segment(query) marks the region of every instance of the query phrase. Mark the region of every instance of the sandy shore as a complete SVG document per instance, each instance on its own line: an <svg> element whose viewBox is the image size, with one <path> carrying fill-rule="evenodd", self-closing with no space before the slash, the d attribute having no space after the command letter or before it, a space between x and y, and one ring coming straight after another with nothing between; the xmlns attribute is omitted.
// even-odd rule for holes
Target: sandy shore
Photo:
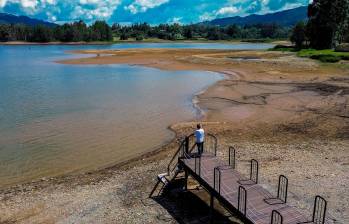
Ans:
<svg viewBox="0 0 349 224"><path fill-rule="evenodd" d="M198 96L199 105L206 113L204 124L206 130L218 136L220 153L226 151L229 145L234 145L238 150L238 169L242 171L247 170L248 160L254 158L261 162L261 183L275 193L277 176L285 173L290 181L290 203L308 212L310 217L313 200L316 194L323 195L329 202L329 213L336 223L349 223L349 193L347 189L349 185L349 111L348 107L349 91L348 69L343 66L323 65L311 60L298 58L291 53L285 53L261 51L251 51L143 49L143 50L97 51L80 51L75 53L97 54L96 57L68 60L59 63L76 64L132 64L171 70L204 70L224 73L228 78L217 83ZM191 132L196 124L190 123L172 125L173 130L177 133L177 138L151 155L103 170L92 172L86 174L52 178L7 189L0 191L0 223L195 223L199 220L207 223L207 207L205 201L206 195L203 190L194 190L182 197L176 195L147 199L148 195L155 183L156 174L165 172L168 161L178 146L177 139ZM221 210L219 223L239 222L236 218L228 216ZM199 209L195 206L183 207L183 205L194 201L200 205Z"/></svg>

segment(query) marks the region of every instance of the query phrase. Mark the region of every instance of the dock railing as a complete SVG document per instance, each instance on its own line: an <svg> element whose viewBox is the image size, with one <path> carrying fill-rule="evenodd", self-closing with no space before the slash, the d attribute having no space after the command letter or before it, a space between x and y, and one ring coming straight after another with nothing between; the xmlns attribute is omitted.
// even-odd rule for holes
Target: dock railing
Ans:
<svg viewBox="0 0 349 224"><path fill-rule="evenodd" d="M188 190L188 176L190 175L199 182L202 187L210 193L210 217L213 217L214 198L220 201L225 208L239 215L242 219L248 223L260 223L260 220L264 220L263 223L279 224L288 223L295 223L299 224L306 223L323 224L332 223L326 218L327 204L326 200L320 196L316 196L312 216L309 220L302 212L287 204L288 188L288 178L284 175L279 176L277 193L276 198L259 184L259 164L257 160L251 158L249 178L245 178L236 168L236 148L231 146L228 151L228 155L225 153L220 153L217 157L217 148L218 144L217 139L213 134L206 134L203 152L201 155L197 149L194 134L191 134L182 140L178 149L168 165L168 175L175 173L174 177L170 181L175 179L179 172L184 172L185 176L185 183L184 190ZM224 158L220 158L222 154Z"/></svg>

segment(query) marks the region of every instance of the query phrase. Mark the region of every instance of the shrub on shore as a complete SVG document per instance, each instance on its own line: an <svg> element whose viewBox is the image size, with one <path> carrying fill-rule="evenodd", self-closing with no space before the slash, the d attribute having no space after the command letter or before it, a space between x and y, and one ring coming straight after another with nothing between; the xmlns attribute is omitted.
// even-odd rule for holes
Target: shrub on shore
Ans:
<svg viewBox="0 0 349 224"><path fill-rule="evenodd" d="M345 43L338 45L335 49L336 52L349 52L349 43Z"/></svg>
<svg viewBox="0 0 349 224"><path fill-rule="evenodd" d="M282 45L277 45L271 49L268 50L271 51L275 51L290 52L296 52L297 50L294 46Z"/></svg>
<svg viewBox="0 0 349 224"><path fill-rule="evenodd" d="M272 51L293 52L297 52L297 56L301 57L305 57L320 61L326 63L335 63L340 61L341 60L349 60L349 52L338 52L332 49L319 50L311 49L304 49L300 50L295 47L291 46L277 45L273 48L269 50Z"/></svg>
<svg viewBox="0 0 349 224"><path fill-rule="evenodd" d="M314 55L310 56L311 59L315 59L325 63L335 63L340 61L341 59L340 57L333 55Z"/></svg>
<svg viewBox="0 0 349 224"><path fill-rule="evenodd" d="M341 60L349 60L349 52L336 52L335 50L331 49L320 50L308 49L303 49L298 52L297 55L301 57L307 57L318 60L322 62L333 63L338 62Z"/></svg>

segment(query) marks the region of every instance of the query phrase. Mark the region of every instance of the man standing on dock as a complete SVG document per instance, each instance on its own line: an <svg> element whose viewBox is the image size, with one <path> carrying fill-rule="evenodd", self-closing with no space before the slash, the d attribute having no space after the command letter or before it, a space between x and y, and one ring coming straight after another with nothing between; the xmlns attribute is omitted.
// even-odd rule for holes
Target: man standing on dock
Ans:
<svg viewBox="0 0 349 224"><path fill-rule="evenodd" d="M203 152L204 142L205 135L204 130L201 125L202 124L197 124L197 129L194 134L195 134L197 149L198 147L198 153L200 156Z"/></svg>

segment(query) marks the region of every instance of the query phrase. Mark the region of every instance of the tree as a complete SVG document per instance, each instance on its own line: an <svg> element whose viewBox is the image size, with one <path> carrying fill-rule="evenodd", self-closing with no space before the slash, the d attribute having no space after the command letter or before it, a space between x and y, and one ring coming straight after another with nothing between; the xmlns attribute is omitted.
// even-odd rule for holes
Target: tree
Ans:
<svg viewBox="0 0 349 224"><path fill-rule="evenodd" d="M125 33L122 33L120 36L120 40L128 40L129 36Z"/></svg>
<svg viewBox="0 0 349 224"><path fill-rule="evenodd" d="M49 42L53 40L52 30L51 28L44 25L38 25L33 28L33 30L32 34L29 38L30 41L35 42Z"/></svg>
<svg viewBox="0 0 349 224"><path fill-rule="evenodd" d="M116 36L120 36L121 34L122 28L119 24L115 23L114 23L111 28L114 35Z"/></svg>
<svg viewBox="0 0 349 224"><path fill-rule="evenodd" d="M177 23L172 24L167 26L167 31L169 34L169 39L171 40L175 40L182 39L183 37L182 32L183 34L183 30L181 25Z"/></svg>
<svg viewBox="0 0 349 224"><path fill-rule="evenodd" d="M278 35L277 34L279 30L279 26L276 24L264 24L260 25L261 34L262 38L276 38Z"/></svg>
<svg viewBox="0 0 349 224"><path fill-rule="evenodd" d="M64 24L63 26L59 27L54 31L56 39L59 40L63 42L72 42L74 39L74 33L71 24Z"/></svg>
<svg viewBox="0 0 349 224"><path fill-rule="evenodd" d="M297 23L295 27L293 29L292 34L290 38L291 42L294 43L297 49L301 49L304 45L304 42L307 40L306 35L306 26L304 22L302 20L301 22Z"/></svg>
<svg viewBox="0 0 349 224"><path fill-rule="evenodd" d="M219 40L221 39L221 35L220 30L218 27L211 27L211 29L210 27L207 35L207 39L212 40Z"/></svg>
<svg viewBox="0 0 349 224"><path fill-rule="evenodd" d="M8 25L0 25L0 40L1 42L5 42L9 40L9 29Z"/></svg>
<svg viewBox="0 0 349 224"><path fill-rule="evenodd" d="M238 26L234 24L235 25L229 25L226 30L227 35L234 39L239 38L241 38L241 28Z"/></svg>
<svg viewBox="0 0 349 224"><path fill-rule="evenodd" d="M136 37L136 41L143 41L144 38L142 34L138 34Z"/></svg>
<svg viewBox="0 0 349 224"><path fill-rule="evenodd" d="M339 44L345 41L345 38L348 33L349 25L349 0L334 0L334 5L332 9L331 15L335 15L335 19L334 21L338 26L334 38L336 42L336 44Z"/></svg>
<svg viewBox="0 0 349 224"><path fill-rule="evenodd" d="M349 7L349 0L315 0L308 6L308 14L309 20L307 25L307 29L309 34L310 44L312 48L321 49L332 48L336 43L341 41L344 35L341 31L348 25Z"/></svg>
<svg viewBox="0 0 349 224"><path fill-rule="evenodd" d="M90 38L89 34L89 30L86 24L81 20L77 22L75 22L71 25L73 36L73 40L71 40L75 42L78 41L88 41Z"/></svg>
<svg viewBox="0 0 349 224"><path fill-rule="evenodd" d="M27 41L29 37L32 32L32 27L27 26L23 24L13 24L9 26L10 31L10 35L9 39L15 41Z"/></svg>
<svg viewBox="0 0 349 224"><path fill-rule="evenodd" d="M113 39L112 35L112 31L110 26L104 21L96 21L90 28L91 33L90 35L90 39L93 41L110 41Z"/></svg>
<svg viewBox="0 0 349 224"><path fill-rule="evenodd" d="M63 24L52 27L38 26L34 27L27 25L19 25L21 24L12 25L0 24L0 41L13 41L17 40L26 41L37 41L41 42L54 41L68 42L89 41L111 41L114 35L122 40L126 40L131 37L140 40L144 38L158 38L168 40L176 40L198 38L206 38L212 40L228 40L237 38L248 39L258 39L263 37L278 38L287 38L290 28L271 25L250 25L242 27L238 25L233 25L225 27L215 26L211 26L203 24L193 24L183 26L179 24L161 24L157 26L151 26L146 23L134 24L130 26L122 26L116 23L111 27L104 21L97 21L88 27L82 20L76 22Z"/></svg>
<svg viewBox="0 0 349 224"><path fill-rule="evenodd" d="M261 38L260 29L259 29L255 26L245 26L241 32L241 38L246 39L257 39Z"/></svg>
<svg viewBox="0 0 349 224"><path fill-rule="evenodd" d="M192 39L193 37L193 29L191 25L190 26L186 26L184 27L183 36L187 39Z"/></svg>

